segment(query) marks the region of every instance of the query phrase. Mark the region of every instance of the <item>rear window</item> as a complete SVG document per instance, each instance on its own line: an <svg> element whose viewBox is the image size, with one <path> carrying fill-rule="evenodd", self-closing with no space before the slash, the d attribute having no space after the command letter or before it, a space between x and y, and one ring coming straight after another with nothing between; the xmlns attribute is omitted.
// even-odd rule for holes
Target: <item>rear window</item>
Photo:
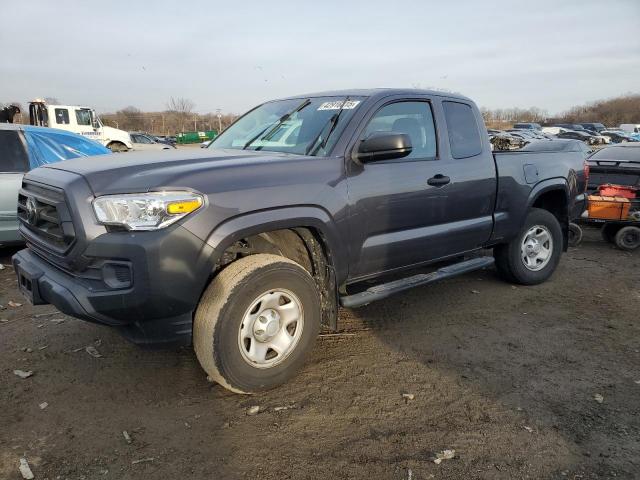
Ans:
<svg viewBox="0 0 640 480"><path fill-rule="evenodd" d="M0 172L26 172L28 169L28 157L23 143L17 131L0 130Z"/></svg>
<svg viewBox="0 0 640 480"><path fill-rule="evenodd" d="M448 131L451 153L454 158L459 159L479 155L482 151L482 145L478 127L474 113L472 109L469 105L456 102L444 101L443 105Z"/></svg>
<svg viewBox="0 0 640 480"><path fill-rule="evenodd" d="M594 153L588 160L601 160L603 161L608 160L631 161L640 162L640 147L632 146L628 147L614 147L604 148Z"/></svg>

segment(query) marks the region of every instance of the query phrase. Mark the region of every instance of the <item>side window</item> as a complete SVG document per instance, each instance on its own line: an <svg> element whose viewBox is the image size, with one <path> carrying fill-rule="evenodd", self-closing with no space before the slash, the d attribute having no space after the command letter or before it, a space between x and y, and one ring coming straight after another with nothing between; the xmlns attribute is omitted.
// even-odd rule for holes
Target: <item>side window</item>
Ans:
<svg viewBox="0 0 640 480"><path fill-rule="evenodd" d="M87 126L91 126L91 114L90 110L84 109L79 109L81 110L76 109L75 112L77 124L80 125Z"/></svg>
<svg viewBox="0 0 640 480"><path fill-rule="evenodd" d="M70 123L69 118L69 113L67 109L56 108L55 113L56 123L60 125L63 124L68 124Z"/></svg>
<svg viewBox="0 0 640 480"><path fill-rule="evenodd" d="M403 159L436 159L436 139L434 123L431 108L429 102L397 102L385 106L376 112L365 129L363 139L375 132L394 132L407 134L411 138L412 152Z"/></svg>
<svg viewBox="0 0 640 480"><path fill-rule="evenodd" d="M6 130L0 130L0 172L24 172L28 171L28 156L18 131Z"/></svg>
<svg viewBox="0 0 640 480"><path fill-rule="evenodd" d="M482 152L482 145L478 127L474 113L472 109L469 105L461 103L448 101L442 101L447 127L452 157L456 159L461 159L477 155Z"/></svg>

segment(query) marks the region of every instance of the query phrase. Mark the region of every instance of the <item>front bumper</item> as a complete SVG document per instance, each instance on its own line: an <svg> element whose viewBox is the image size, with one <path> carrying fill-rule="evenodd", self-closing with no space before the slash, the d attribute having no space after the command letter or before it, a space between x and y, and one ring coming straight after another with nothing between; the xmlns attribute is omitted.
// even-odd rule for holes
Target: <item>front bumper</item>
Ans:
<svg viewBox="0 0 640 480"><path fill-rule="evenodd" d="M184 228L176 226L165 231L136 233L130 232L107 233L94 239L88 244L83 256L91 259L91 265L106 265L113 261L129 265L131 272L131 282L124 288L111 288L106 280L88 280L77 272L66 271L29 248L14 254L13 262L21 292L35 305L52 304L63 313L85 320L114 327L132 342L139 344L189 344L191 340L193 314L210 274L212 253L207 245Z"/></svg>

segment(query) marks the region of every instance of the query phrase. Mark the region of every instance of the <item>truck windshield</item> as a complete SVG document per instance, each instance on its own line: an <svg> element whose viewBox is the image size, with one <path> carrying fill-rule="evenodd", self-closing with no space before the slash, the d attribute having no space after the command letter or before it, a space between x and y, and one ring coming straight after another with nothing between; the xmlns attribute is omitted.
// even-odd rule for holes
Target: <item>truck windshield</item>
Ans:
<svg viewBox="0 0 640 480"><path fill-rule="evenodd" d="M330 152L342 130L362 102L363 97L315 97L290 99L265 103L247 113L222 133L210 144L209 149L239 149L272 151L304 155L306 154L324 156Z"/></svg>

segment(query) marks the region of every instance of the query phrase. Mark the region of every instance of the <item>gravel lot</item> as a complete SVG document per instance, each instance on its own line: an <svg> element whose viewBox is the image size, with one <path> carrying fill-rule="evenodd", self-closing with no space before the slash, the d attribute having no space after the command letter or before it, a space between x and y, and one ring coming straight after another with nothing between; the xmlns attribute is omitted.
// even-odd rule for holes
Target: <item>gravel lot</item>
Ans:
<svg viewBox="0 0 640 480"><path fill-rule="evenodd" d="M57 314L52 307L8 306L10 301L22 303L10 266L0 273L0 346L0 479L20 479L19 459L25 455L37 479L196 479L213 478L308 479L549 478L640 478L640 254L622 252L601 241L597 231L587 231L584 244L565 255L552 281L537 287L516 287L500 281L491 269L412 291L361 309L341 312L341 334L321 336L303 372L282 388L257 396L237 396L207 381L191 350L143 350L126 342L112 330ZM436 464L433 460L445 449L455 450L455 457ZM12 370L34 371L30 378L20 379ZM97 359L86 352L91 345L103 356ZM7 266L12 251L3 251L1 261ZM250 406L260 406L258 415L247 415Z"/></svg>

